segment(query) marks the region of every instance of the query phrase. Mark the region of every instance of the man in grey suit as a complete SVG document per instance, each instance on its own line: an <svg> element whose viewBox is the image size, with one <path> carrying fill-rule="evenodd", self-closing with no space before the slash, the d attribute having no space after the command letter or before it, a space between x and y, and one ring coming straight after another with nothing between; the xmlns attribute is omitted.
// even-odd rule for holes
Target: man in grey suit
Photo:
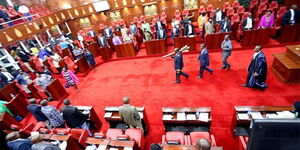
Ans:
<svg viewBox="0 0 300 150"><path fill-rule="evenodd" d="M137 35L138 34L138 30L136 25L132 22L131 21L129 29L130 31L133 35Z"/></svg>
<svg viewBox="0 0 300 150"><path fill-rule="evenodd" d="M143 128L140 115L138 113L137 109L133 106L130 105L130 101L129 97L123 97L123 106L120 106L119 109L119 113L121 117L127 125L131 128L139 128L143 130Z"/></svg>
<svg viewBox="0 0 300 150"><path fill-rule="evenodd" d="M100 46L100 47L104 47L107 46L107 42L105 37L104 37L102 33L100 33L98 37L98 42Z"/></svg>
<svg viewBox="0 0 300 150"><path fill-rule="evenodd" d="M231 54L232 47L232 43L230 39L230 35L225 35L224 41L223 41L221 45L222 51L222 57L223 67L222 65L221 69L226 69L224 70L228 71L230 67L230 65L227 60L228 58Z"/></svg>
<svg viewBox="0 0 300 150"><path fill-rule="evenodd" d="M212 74L213 70L207 67L207 66L211 65L209 63L209 58L208 51L205 44L201 44L201 51L198 57L198 59L200 62L200 67L199 76L196 78L201 79L203 76L204 70L205 70L211 73L209 74Z"/></svg>

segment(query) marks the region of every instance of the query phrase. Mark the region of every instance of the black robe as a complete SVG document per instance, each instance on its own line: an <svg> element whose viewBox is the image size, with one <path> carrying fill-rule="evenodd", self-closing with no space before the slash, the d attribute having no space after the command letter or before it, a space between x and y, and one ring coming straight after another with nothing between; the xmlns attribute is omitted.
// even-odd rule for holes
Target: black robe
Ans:
<svg viewBox="0 0 300 150"><path fill-rule="evenodd" d="M256 55L255 59L252 59L252 60L248 68L248 74L246 84L249 87L257 88L261 88L262 89L267 88L267 84L265 82L267 78L267 64L266 59L262 51ZM254 77L253 75L255 72L259 74L257 77Z"/></svg>

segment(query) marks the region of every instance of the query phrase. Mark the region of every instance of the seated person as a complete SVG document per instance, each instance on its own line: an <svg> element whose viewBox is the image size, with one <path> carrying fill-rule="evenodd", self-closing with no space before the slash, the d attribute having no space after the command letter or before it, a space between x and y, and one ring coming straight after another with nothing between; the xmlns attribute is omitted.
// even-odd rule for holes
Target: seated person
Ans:
<svg viewBox="0 0 300 150"><path fill-rule="evenodd" d="M144 29L143 32L143 39L145 41L143 42L148 41L152 40L152 36L151 32L146 29Z"/></svg>
<svg viewBox="0 0 300 150"><path fill-rule="evenodd" d="M261 19L259 23L258 28L272 28L274 24L274 15L273 15L271 10L267 10L265 14Z"/></svg>
<svg viewBox="0 0 300 150"><path fill-rule="evenodd" d="M191 36L195 36L195 32L194 25L193 26L191 21L188 21L188 24L185 25L184 30L184 35L190 37Z"/></svg>
<svg viewBox="0 0 300 150"><path fill-rule="evenodd" d="M294 104L295 114L296 118L300 118L300 101L296 101Z"/></svg>
<svg viewBox="0 0 300 150"><path fill-rule="evenodd" d="M157 144L151 144L150 146L150 150L162 150L161 146Z"/></svg>
<svg viewBox="0 0 300 150"><path fill-rule="evenodd" d="M162 28L162 27L159 27L158 31L157 29L157 39L166 39L166 33L165 29Z"/></svg>
<svg viewBox="0 0 300 150"><path fill-rule="evenodd" d="M208 20L208 18L206 14L206 12L201 13L203 14L199 14L198 21L198 27L201 33L202 31L203 33L203 29L206 24Z"/></svg>
<svg viewBox="0 0 300 150"><path fill-rule="evenodd" d="M32 142L28 139L24 139L20 138L20 133L16 131L17 132L13 132L9 133L6 137L7 143L8 148L11 150L31 150Z"/></svg>
<svg viewBox="0 0 300 150"><path fill-rule="evenodd" d="M129 31L127 31L126 35L123 36L124 43L133 43L133 39L134 41L132 34L131 35Z"/></svg>
<svg viewBox="0 0 300 150"><path fill-rule="evenodd" d="M113 33L113 37L112 41L114 45L119 45L123 44L122 38L121 37L114 34Z"/></svg>
<svg viewBox="0 0 300 150"><path fill-rule="evenodd" d="M52 56L44 49L41 49L38 53L38 55L39 59L44 60L46 59L46 55L48 57Z"/></svg>
<svg viewBox="0 0 300 150"><path fill-rule="evenodd" d="M254 27L254 18L253 20L252 15L250 12L246 18L245 17L242 23L242 28L244 31L253 29Z"/></svg>
<svg viewBox="0 0 300 150"><path fill-rule="evenodd" d="M206 36L207 34L211 34L215 33L215 30L213 21L210 17L209 19L205 26L205 32Z"/></svg>
<svg viewBox="0 0 300 150"><path fill-rule="evenodd" d="M147 31L151 32L151 29L149 23L148 23L145 21L143 21L142 28L143 32L146 28Z"/></svg>
<svg viewBox="0 0 300 150"><path fill-rule="evenodd" d="M196 144L197 150L210 150L211 148L211 143L206 139L202 139L204 138L200 139L199 139Z"/></svg>
<svg viewBox="0 0 300 150"><path fill-rule="evenodd" d="M23 88L26 93L30 93L32 92L28 89L28 85L33 81L29 78L31 77L26 73L21 70L19 70L18 73L19 73L16 78L18 84L19 82L20 86L21 84Z"/></svg>
<svg viewBox="0 0 300 150"><path fill-rule="evenodd" d="M40 73L36 73L36 77L35 82L36 80L36 85L43 87L41 88L45 90L46 90L46 87L51 83L52 77L52 76L46 74Z"/></svg>
<svg viewBox="0 0 300 150"><path fill-rule="evenodd" d="M83 56L83 52L82 48L79 48L76 44L75 47L73 51L73 53L75 57L76 60L82 57Z"/></svg>
<svg viewBox="0 0 300 150"><path fill-rule="evenodd" d="M34 144L31 147L32 150L60 150L60 148L56 145L52 143L43 141L42 137L38 134L36 135L35 135L30 138L32 143Z"/></svg>

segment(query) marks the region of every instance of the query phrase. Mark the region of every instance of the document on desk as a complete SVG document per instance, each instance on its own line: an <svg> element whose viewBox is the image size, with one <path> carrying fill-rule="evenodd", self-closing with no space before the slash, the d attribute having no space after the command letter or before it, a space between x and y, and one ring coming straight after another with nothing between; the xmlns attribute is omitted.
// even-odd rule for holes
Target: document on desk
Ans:
<svg viewBox="0 0 300 150"><path fill-rule="evenodd" d="M266 113L266 118L272 119L277 118L278 118L278 115L275 113L268 113L267 115Z"/></svg>
<svg viewBox="0 0 300 150"><path fill-rule="evenodd" d="M124 149L122 150L133 150L133 148L131 147L124 147Z"/></svg>
<svg viewBox="0 0 300 150"><path fill-rule="evenodd" d="M263 117L260 112L251 112L252 119L263 119Z"/></svg>
<svg viewBox="0 0 300 150"><path fill-rule="evenodd" d="M59 147L61 150L65 150L67 146L67 142L65 141L63 141L59 146Z"/></svg>
<svg viewBox="0 0 300 150"><path fill-rule="evenodd" d="M199 116L199 120L201 121L208 122L209 117L209 113L200 113Z"/></svg>
<svg viewBox="0 0 300 150"><path fill-rule="evenodd" d="M178 112L177 115L177 120L186 120L186 114L183 112Z"/></svg>
<svg viewBox="0 0 300 150"><path fill-rule="evenodd" d="M85 150L96 150L98 148L94 145L90 145L86 147Z"/></svg>
<svg viewBox="0 0 300 150"><path fill-rule="evenodd" d="M194 114L187 114L187 120L196 120L196 115Z"/></svg>
<svg viewBox="0 0 300 150"><path fill-rule="evenodd" d="M238 113L238 119L241 120L249 120L250 119L247 113Z"/></svg>
<svg viewBox="0 0 300 150"><path fill-rule="evenodd" d="M104 118L108 118L112 117L112 114L114 113L110 112L106 112L104 116Z"/></svg>
<svg viewBox="0 0 300 150"><path fill-rule="evenodd" d="M278 118L295 118L295 114L290 112L291 111L284 111L280 112L275 112L278 114Z"/></svg>
<svg viewBox="0 0 300 150"><path fill-rule="evenodd" d="M99 145L97 149L98 150L106 150L107 149L107 145Z"/></svg>
<svg viewBox="0 0 300 150"><path fill-rule="evenodd" d="M163 120L172 120L173 118L174 117L170 114L164 114L163 116Z"/></svg>
<svg viewBox="0 0 300 150"><path fill-rule="evenodd" d="M109 150L118 150L118 148L109 148Z"/></svg>

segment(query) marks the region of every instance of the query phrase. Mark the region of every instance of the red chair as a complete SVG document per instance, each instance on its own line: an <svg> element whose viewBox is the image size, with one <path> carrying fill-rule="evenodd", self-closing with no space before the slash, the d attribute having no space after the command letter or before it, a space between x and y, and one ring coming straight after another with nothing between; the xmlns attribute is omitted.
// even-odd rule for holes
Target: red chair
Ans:
<svg viewBox="0 0 300 150"><path fill-rule="evenodd" d="M59 74L59 72L54 65L53 60L53 58L52 57L48 57L47 59L48 63L50 66L50 68L48 68L51 72L55 74Z"/></svg>
<svg viewBox="0 0 300 150"><path fill-rule="evenodd" d="M209 12L208 11L208 16L211 17L213 17L215 13L215 11L217 10L213 9Z"/></svg>
<svg viewBox="0 0 300 150"><path fill-rule="evenodd" d="M252 0L250 3L249 9L250 11L255 9L258 4L258 0Z"/></svg>
<svg viewBox="0 0 300 150"><path fill-rule="evenodd" d="M229 7L229 8L226 13L226 15L230 17L231 16L234 14L234 8L233 7Z"/></svg>
<svg viewBox="0 0 300 150"><path fill-rule="evenodd" d="M145 21L145 19L146 19L144 15L141 15L140 17L140 21Z"/></svg>
<svg viewBox="0 0 300 150"><path fill-rule="evenodd" d="M135 23L139 21L137 17L134 17L133 20L134 24Z"/></svg>
<svg viewBox="0 0 300 150"><path fill-rule="evenodd" d="M246 150L247 149L248 137L240 136L238 136L238 150Z"/></svg>
<svg viewBox="0 0 300 150"><path fill-rule="evenodd" d="M121 22L118 24L122 25L125 25L125 21L123 19L119 21Z"/></svg>
<svg viewBox="0 0 300 150"><path fill-rule="evenodd" d="M31 97L28 93L27 94L23 88L23 86L17 83L16 84L16 85L19 89L20 93L24 95L26 98Z"/></svg>
<svg viewBox="0 0 300 150"><path fill-rule="evenodd" d="M254 28L257 28L260 20L259 18L255 18L254 21Z"/></svg>
<svg viewBox="0 0 300 150"><path fill-rule="evenodd" d="M286 8L287 7L283 6L282 7L281 6L277 12L276 18L281 18L284 14L286 12Z"/></svg>
<svg viewBox="0 0 300 150"><path fill-rule="evenodd" d="M216 146L216 144L214 136L212 135L208 132L191 132L189 138L190 136L191 145L196 145L197 141L202 138L207 139L210 141L212 146Z"/></svg>
<svg viewBox="0 0 300 150"><path fill-rule="evenodd" d="M161 19L166 19L167 18L167 14L164 12L162 12L161 15Z"/></svg>
<svg viewBox="0 0 300 150"><path fill-rule="evenodd" d="M277 1L272 1L270 5L269 4L269 9L273 10L277 10L279 6Z"/></svg>
<svg viewBox="0 0 300 150"><path fill-rule="evenodd" d="M99 29L102 30L105 28L105 25L101 23L99 26Z"/></svg>
<svg viewBox="0 0 300 150"><path fill-rule="evenodd" d="M260 0L260 5L266 5L268 2L268 0Z"/></svg>
<svg viewBox="0 0 300 150"><path fill-rule="evenodd" d="M245 12L242 16L241 22L242 21L248 16L249 12Z"/></svg>
<svg viewBox="0 0 300 150"><path fill-rule="evenodd" d="M66 56L63 58L63 60L67 66L67 68L73 72L73 73L76 72L76 71L78 67L70 57Z"/></svg>
<svg viewBox="0 0 300 150"><path fill-rule="evenodd" d="M178 17L175 17L175 20L181 21L181 17L180 16L176 16Z"/></svg>
<svg viewBox="0 0 300 150"><path fill-rule="evenodd" d="M137 144L139 148L140 147L142 150L144 147L144 145L145 143L142 130L137 128L129 128L131 129L126 129L125 134L129 136L130 138L130 140L134 140Z"/></svg>
<svg viewBox="0 0 300 150"><path fill-rule="evenodd" d="M162 137L162 143L165 144L172 144L185 145L186 143L186 137L183 132L171 131L169 132L167 132L165 136L164 134Z"/></svg>
<svg viewBox="0 0 300 150"><path fill-rule="evenodd" d="M45 92L45 90L44 90L39 86L36 85L34 81L33 87L34 85L34 87L37 91L38 96L42 99L47 99L48 97Z"/></svg>
<svg viewBox="0 0 300 150"><path fill-rule="evenodd" d="M199 13L202 13L206 11L204 6L202 5L201 5L198 10Z"/></svg>
<svg viewBox="0 0 300 150"><path fill-rule="evenodd" d="M181 16L181 14L179 10L175 10L174 15L176 17Z"/></svg>
<svg viewBox="0 0 300 150"><path fill-rule="evenodd" d="M86 146L85 140L86 142L87 137L89 137L88 131L84 129L79 129L73 128L75 129L71 129L70 134L71 132L71 137L77 141L78 143L84 147Z"/></svg>
<svg viewBox="0 0 300 150"><path fill-rule="evenodd" d="M32 57L32 60L34 64L36 69L38 70L36 71L43 72L43 68L41 62L40 64L39 58L35 57Z"/></svg>
<svg viewBox="0 0 300 150"><path fill-rule="evenodd" d="M182 13L183 17L184 16L189 14L189 10L184 9Z"/></svg>
<svg viewBox="0 0 300 150"><path fill-rule="evenodd" d="M244 6L239 6L237 10L237 13L241 15L244 14L245 10Z"/></svg>
<svg viewBox="0 0 300 150"><path fill-rule="evenodd" d="M116 140L119 138L117 137L123 134L123 133L121 129L114 129L110 128L107 130L106 137L107 139Z"/></svg>
<svg viewBox="0 0 300 150"><path fill-rule="evenodd" d="M240 22L240 16L237 14L233 14L231 18L231 24L234 24L236 22Z"/></svg>
<svg viewBox="0 0 300 150"><path fill-rule="evenodd" d="M155 19L159 19L160 16L156 13L155 13L154 17Z"/></svg>
<svg viewBox="0 0 300 150"><path fill-rule="evenodd" d="M265 4L260 4L256 13L256 17L259 17L263 15L263 14L267 9L267 5Z"/></svg>
<svg viewBox="0 0 300 150"><path fill-rule="evenodd" d="M207 12L211 12L214 8L212 4L209 4L207 7Z"/></svg>
<svg viewBox="0 0 300 150"><path fill-rule="evenodd" d="M225 2L223 6L223 10L225 11L229 9L231 5L230 6L230 2Z"/></svg>
<svg viewBox="0 0 300 150"><path fill-rule="evenodd" d="M19 57L18 60L20 66L22 70L26 72L30 72L30 70L28 68Z"/></svg>
<svg viewBox="0 0 300 150"><path fill-rule="evenodd" d="M42 128L47 129L44 127L46 127L44 122L38 122L32 130L34 132L40 131L40 129L44 129ZM49 130L48 130L49 132L51 131Z"/></svg>
<svg viewBox="0 0 300 150"><path fill-rule="evenodd" d="M142 22L140 21L137 22L137 27L140 28L142 28Z"/></svg>
<svg viewBox="0 0 300 150"><path fill-rule="evenodd" d="M237 1L235 0L232 5L233 8L238 8L240 6L239 1Z"/></svg>

